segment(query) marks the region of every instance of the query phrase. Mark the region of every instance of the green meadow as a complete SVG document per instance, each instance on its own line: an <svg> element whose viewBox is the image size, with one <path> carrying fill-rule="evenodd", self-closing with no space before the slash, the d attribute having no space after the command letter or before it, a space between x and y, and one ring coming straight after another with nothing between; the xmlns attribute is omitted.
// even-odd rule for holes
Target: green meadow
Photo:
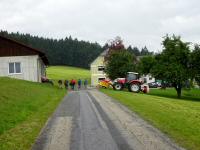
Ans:
<svg viewBox="0 0 200 150"><path fill-rule="evenodd" d="M75 67L63 66L51 66L47 68L47 77L51 79L56 82L59 80L67 80L65 79L69 80L74 79L78 80L79 79L83 79L81 80L87 79L90 84L90 72L89 70Z"/></svg>
<svg viewBox="0 0 200 150"><path fill-rule="evenodd" d="M26 81L1 77L0 80L0 150L25 150L30 149L40 131L49 117L54 111L66 93L66 91L50 85L46 84L37 83Z"/></svg>
<svg viewBox="0 0 200 150"><path fill-rule="evenodd" d="M152 89L149 94L138 93L134 93L123 91L115 91L111 89L99 89L104 93L112 97L121 103L126 106L131 110L135 112L140 116L153 125L158 128L170 137L177 143L182 146L190 150L200 150L200 89L195 89L188 91L183 90L183 99L176 99L176 91L173 89L162 90L156 89Z"/></svg>

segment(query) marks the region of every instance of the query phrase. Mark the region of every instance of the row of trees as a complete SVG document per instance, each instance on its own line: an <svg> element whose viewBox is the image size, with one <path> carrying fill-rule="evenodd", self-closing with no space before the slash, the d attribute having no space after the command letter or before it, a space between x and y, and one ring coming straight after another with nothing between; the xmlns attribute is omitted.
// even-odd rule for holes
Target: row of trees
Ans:
<svg viewBox="0 0 200 150"><path fill-rule="evenodd" d="M146 46L142 48L141 47L141 51L136 47L129 46L127 49L128 51L136 56L140 56L153 55L154 53L149 51Z"/></svg>
<svg viewBox="0 0 200 150"><path fill-rule="evenodd" d="M155 77L162 80L172 84L177 91L177 95L180 99L181 95L181 91L184 84L190 80L196 79L198 82L200 78L200 47L196 44L193 50L189 47L190 43L186 42L183 42L179 36L174 36L170 37L167 35L162 42L163 48L162 52L158 54L144 57L138 62L135 57L131 52L123 50L112 54L107 62L106 71L110 78L114 79L118 77L124 77L128 71L136 71L142 74L146 74L151 73Z"/></svg>

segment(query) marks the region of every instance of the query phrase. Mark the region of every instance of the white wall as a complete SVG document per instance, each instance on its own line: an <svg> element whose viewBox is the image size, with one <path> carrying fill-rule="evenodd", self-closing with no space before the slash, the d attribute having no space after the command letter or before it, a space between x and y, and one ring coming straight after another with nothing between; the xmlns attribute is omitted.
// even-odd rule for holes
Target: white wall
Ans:
<svg viewBox="0 0 200 150"><path fill-rule="evenodd" d="M146 82L147 84L150 83L155 82L155 78L153 77L149 74L147 75L145 75L141 76L141 80L144 82L146 80L145 84Z"/></svg>
<svg viewBox="0 0 200 150"><path fill-rule="evenodd" d="M99 82L99 78L106 78L106 74L102 71L98 71L98 66L105 66L104 61L104 57L102 56L97 57L95 60L94 60L90 66L91 76L91 85L94 86L98 85Z"/></svg>
<svg viewBox="0 0 200 150"><path fill-rule="evenodd" d="M15 78L26 80L38 82L40 82L40 78L40 77L42 77L37 75L41 74L41 70L39 69L41 65L38 65L42 62L38 61L39 60L39 56L37 55L34 55L30 56L18 56L4 57L0 57L0 76L6 76L10 77ZM9 74L9 70L8 72L9 66L9 62L20 62L21 64L21 74Z"/></svg>

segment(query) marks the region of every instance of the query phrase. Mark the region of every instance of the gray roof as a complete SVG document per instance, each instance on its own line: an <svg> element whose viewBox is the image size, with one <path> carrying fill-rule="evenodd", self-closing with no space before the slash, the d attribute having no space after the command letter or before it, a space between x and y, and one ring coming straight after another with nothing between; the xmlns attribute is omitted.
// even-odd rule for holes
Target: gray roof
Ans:
<svg viewBox="0 0 200 150"><path fill-rule="evenodd" d="M109 50L110 49L107 49L103 51L100 55L101 56L106 56Z"/></svg>

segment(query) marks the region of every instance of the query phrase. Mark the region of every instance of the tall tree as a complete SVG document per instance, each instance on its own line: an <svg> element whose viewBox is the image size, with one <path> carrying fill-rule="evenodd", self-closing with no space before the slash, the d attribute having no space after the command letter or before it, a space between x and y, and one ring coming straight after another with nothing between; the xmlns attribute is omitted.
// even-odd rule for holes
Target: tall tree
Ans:
<svg viewBox="0 0 200 150"><path fill-rule="evenodd" d="M133 49L131 45L126 49L131 53L132 53L136 56L139 56L140 54L140 52L138 48L137 47L133 47Z"/></svg>
<svg viewBox="0 0 200 150"><path fill-rule="evenodd" d="M155 60L154 56L152 56L148 55L150 56L145 56L141 58L138 64L138 70L140 73L141 74L145 74L146 75L150 73L151 71L151 70L155 64Z"/></svg>
<svg viewBox="0 0 200 150"><path fill-rule="evenodd" d="M108 41L107 45L106 43L108 51L105 57L105 61L109 60L112 54L116 52L119 52L127 49L124 48L123 39L122 41L121 37L118 36L114 38L116 39L112 40L112 39Z"/></svg>
<svg viewBox="0 0 200 150"><path fill-rule="evenodd" d="M136 61L135 56L126 50L121 50L123 51L118 51L111 54L110 58L107 62L106 64L106 68L105 71L107 75L108 75L110 79L115 79L119 77L125 77L127 73L127 72L134 71L135 69L135 64L134 62Z"/></svg>
<svg viewBox="0 0 200 150"><path fill-rule="evenodd" d="M178 98L182 97L181 96L181 92L182 88L184 82L189 79L190 76L189 71L189 56L190 52L189 47L189 43L183 42L180 37L175 36L170 37L167 35L164 39L163 44L163 48L164 48L161 54L157 55L155 64L151 71L155 77L160 77L173 84L174 88L176 89Z"/></svg>
<svg viewBox="0 0 200 150"><path fill-rule="evenodd" d="M199 81L200 75L200 46L196 44L195 43L194 49L191 53L190 58L190 71L192 76L191 77L193 80L194 78L198 81Z"/></svg>
<svg viewBox="0 0 200 150"><path fill-rule="evenodd" d="M134 52L135 56L139 56L140 54L140 52L138 48L137 47L133 47L133 54Z"/></svg>

